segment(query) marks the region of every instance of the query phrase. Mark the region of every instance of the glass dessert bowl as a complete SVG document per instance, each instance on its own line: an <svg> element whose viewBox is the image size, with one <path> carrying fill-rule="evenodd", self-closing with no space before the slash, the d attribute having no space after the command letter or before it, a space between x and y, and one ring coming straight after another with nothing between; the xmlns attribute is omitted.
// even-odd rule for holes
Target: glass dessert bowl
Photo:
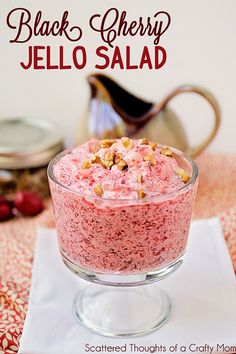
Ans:
<svg viewBox="0 0 236 354"><path fill-rule="evenodd" d="M63 261L71 271L92 284L79 293L75 301L75 309L77 317L82 323L97 333L109 336L136 336L155 330L166 322L172 309L168 296L159 288L150 284L164 278L177 269L182 263L187 241L191 218L198 183L198 169L193 160L175 149L149 142L145 139L134 140L123 138L115 140L106 139L101 141L92 140L72 150L63 152L50 162L48 169L49 182L54 209L59 246Z"/></svg>

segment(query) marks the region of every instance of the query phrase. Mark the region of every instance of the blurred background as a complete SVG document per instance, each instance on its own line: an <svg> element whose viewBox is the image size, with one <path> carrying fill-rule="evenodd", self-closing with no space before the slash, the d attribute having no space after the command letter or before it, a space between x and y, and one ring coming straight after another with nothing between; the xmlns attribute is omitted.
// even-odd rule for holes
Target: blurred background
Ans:
<svg viewBox="0 0 236 354"><path fill-rule="evenodd" d="M90 95L90 90L86 80L86 75L95 71L94 66L96 62L95 48L103 44L99 34L91 30L88 23L89 18L95 13L104 13L109 7L116 7L120 10L127 10L127 19L135 19L142 15L144 19L148 16L152 17L157 11L162 10L169 12L172 20L170 27L161 39L160 44L167 50L167 63L160 70L103 70L103 74L108 74L133 93L138 95L150 101L157 102L177 86L185 83L196 84L204 87L211 91L218 99L222 112L222 125L216 138L209 148L211 151L236 152L235 134L236 130L235 105L235 92L236 72L235 68L236 56L235 36L236 30L235 14L236 10L236 0L223 0L181 0L175 1L171 0L125 1L104 0L98 3L93 0L80 1L72 0L52 2L44 0L31 2L25 0L17 1L1 0L0 27L0 46L1 50L0 63L1 90L0 101L0 118L13 117L30 117L38 119L46 119L58 124L65 135L66 145L75 144L80 119L85 115ZM33 37L30 42L22 44L9 44L10 39L14 38L15 32L6 26L6 15L15 7L24 7L30 10L34 16L39 9L43 11L43 19L55 20L60 19L63 12L68 9L71 24L80 26L83 30L83 36L79 44L70 42L63 37ZM28 45L50 45L52 49L52 61L57 62L59 45L64 45L65 59L70 64L72 50L77 45L85 45L88 55L88 62L85 68L80 71L74 68L70 70L24 70L19 66L20 61L26 61ZM203 99L192 94L176 97L171 103L183 122L188 133L190 142L194 145L207 135L213 123L213 115L210 109ZM140 56L141 48L145 45L153 48L153 39L137 36L133 38L118 38L114 45L119 45L122 49L126 45L131 45L131 55L136 62Z"/></svg>

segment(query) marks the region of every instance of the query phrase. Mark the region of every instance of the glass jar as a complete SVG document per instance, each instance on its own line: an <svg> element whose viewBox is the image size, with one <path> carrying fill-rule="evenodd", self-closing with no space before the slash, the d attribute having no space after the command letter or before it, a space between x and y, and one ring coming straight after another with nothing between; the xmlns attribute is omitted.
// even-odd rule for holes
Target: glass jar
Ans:
<svg viewBox="0 0 236 354"><path fill-rule="evenodd" d="M33 191L43 198L49 197L49 191L46 170L48 164L51 159L63 149L63 139L56 126L48 121L26 118L13 118L9 119L0 119L0 196L4 196L11 197L16 191L23 190Z"/></svg>

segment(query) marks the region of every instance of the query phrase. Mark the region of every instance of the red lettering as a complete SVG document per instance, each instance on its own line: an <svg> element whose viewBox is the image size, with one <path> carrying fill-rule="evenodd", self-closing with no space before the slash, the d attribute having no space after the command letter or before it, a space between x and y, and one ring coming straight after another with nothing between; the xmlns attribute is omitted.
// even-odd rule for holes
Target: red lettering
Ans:
<svg viewBox="0 0 236 354"><path fill-rule="evenodd" d="M61 25L58 33L59 33L60 36L62 36L63 32L67 39L74 42L80 40L82 36L82 29L78 26L72 26L71 29L70 27L68 32L67 30L68 25L69 27L69 22L67 19L68 15L68 11L65 11L63 14L61 22ZM74 33L72 32L77 32L77 34L73 39L69 33Z"/></svg>
<svg viewBox="0 0 236 354"><path fill-rule="evenodd" d="M131 70L143 69L145 66L149 69L159 69L166 63L167 55L165 49L159 45L152 48L152 57L148 47L144 46L137 65L131 62L131 53L132 47L128 46L125 47L124 52L116 45L110 54L109 49L105 46L101 46L96 49L96 55L103 60L100 64L96 64L94 68L102 70L107 68L110 66L111 69L118 67L122 70L124 69ZM64 47L59 45L58 52L58 57L56 63L52 62L52 46L28 46L28 58L24 61L20 62L20 66L25 70L32 68L38 70L46 69L51 70L59 69L63 70L67 70L73 67L79 70L83 69L87 63L87 54L85 46L76 46L71 53L71 58L74 64L66 64L64 61Z"/></svg>
<svg viewBox="0 0 236 354"><path fill-rule="evenodd" d="M71 26L68 20L68 11L64 11L60 22L58 21L42 20L42 11L38 11L35 17L32 18L30 11L24 8L14 8L7 16L6 20L8 27L17 31L16 35L14 39L10 40L10 43L24 43L28 41L32 38L32 35L37 36L48 36L50 35L55 36L59 35L60 36L64 35L67 39L74 42L80 40L82 36L82 29L78 26Z"/></svg>
<svg viewBox="0 0 236 354"><path fill-rule="evenodd" d="M164 48L160 46L155 46L155 69L158 69L162 67L166 62L167 56L166 52ZM163 53L162 54L162 59L160 62L160 57L159 52Z"/></svg>
<svg viewBox="0 0 236 354"><path fill-rule="evenodd" d="M28 60L28 64L24 64L23 62L20 62L21 67L26 70L27 70L31 67L32 63L32 46L29 46L28 55L29 59Z"/></svg>
<svg viewBox="0 0 236 354"><path fill-rule="evenodd" d="M55 21L52 25L51 30L53 36L57 36L59 32L59 28L60 26L59 21Z"/></svg>
<svg viewBox="0 0 236 354"><path fill-rule="evenodd" d="M7 17L7 25L12 29L17 29L17 26L11 23L11 17L13 13L17 11L21 11L20 19L18 25L18 30L16 36L13 40L10 40L10 43L24 43L28 41L32 36L32 30L29 24L30 18L31 20L31 15L29 11L27 9L21 8L18 8L11 10ZM27 33L27 35L25 38L20 40L21 33L23 28L24 28Z"/></svg>
<svg viewBox="0 0 236 354"><path fill-rule="evenodd" d="M74 48L73 53L73 60L74 64L77 69L83 69L85 66L87 61L87 57L85 48L82 46L78 46ZM82 61L80 65L77 58L77 52L80 51L81 51L82 57Z"/></svg>
<svg viewBox="0 0 236 354"><path fill-rule="evenodd" d="M104 53L102 52L104 51L108 52L108 48L104 46L101 46L97 48L96 51L97 56L103 58L105 61L106 62L102 65L96 64L95 67L97 69L102 69L100 70L107 68L109 65L109 57Z"/></svg>
<svg viewBox="0 0 236 354"><path fill-rule="evenodd" d="M138 20L126 21L127 12L125 11L120 12L117 8L110 8L103 14L96 14L91 17L89 22L90 26L94 31L99 32L102 39L105 42L111 47L113 47L113 43L117 38L119 36L135 36L136 34L140 36L148 35L149 37L153 36L154 37L153 41L155 45L159 44L160 39L162 35L166 32L171 22L170 14L164 11L160 11L155 13L151 20L151 17L143 18L141 15Z"/></svg>
<svg viewBox="0 0 236 354"><path fill-rule="evenodd" d="M147 64L150 70L151 69L153 68L152 63L149 52L147 45L146 47L145 45L143 51L142 56L140 62L140 69L142 69L145 63L146 64Z"/></svg>
<svg viewBox="0 0 236 354"><path fill-rule="evenodd" d="M44 50L46 48L43 46L34 46L33 49L33 57L34 55L33 61L33 65L34 69L38 70L45 69L45 66L43 65L39 65L38 62L42 61L44 58L40 56L39 55L38 51L40 50Z"/></svg>
<svg viewBox="0 0 236 354"><path fill-rule="evenodd" d="M40 11L38 11L35 19L34 28L34 35L37 36L40 34L40 27L37 32L37 29L39 26L42 15L42 12Z"/></svg>
<svg viewBox="0 0 236 354"><path fill-rule="evenodd" d="M46 61L47 65L46 68L50 70L57 69L58 69L58 65L52 65L51 62L51 50L50 46L47 46L46 49Z"/></svg>
<svg viewBox="0 0 236 354"><path fill-rule="evenodd" d="M129 69L138 69L138 65L131 65L130 62L130 46L127 46L126 49L126 68Z"/></svg>
<svg viewBox="0 0 236 354"><path fill-rule="evenodd" d="M117 35L116 30L113 29L113 27L116 23L118 19L119 15L119 10L115 8L109 8L111 9L107 10L102 19L100 26L96 27L96 25L94 20L95 18L98 23L97 18L101 18L101 14L96 14L91 17L89 23L91 28L95 31L100 32L102 40L107 43L111 47L113 47L112 43L116 38ZM107 18L112 17L114 14L114 18L113 21L110 19L107 21Z"/></svg>
<svg viewBox="0 0 236 354"><path fill-rule="evenodd" d="M114 68L117 63L120 67L120 69L124 69L124 65L122 59L122 58L119 47L117 45L114 50L113 57L111 64L111 68L114 69Z"/></svg>
<svg viewBox="0 0 236 354"><path fill-rule="evenodd" d="M64 65L64 50L63 46L60 46L59 49L59 68L63 70L70 69L71 69L71 65Z"/></svg>
<svg viewBox="0 0 236 354"><path fill-rule="evenodd" d="M49 21L44 21L41 26L40 31L40 35L43 36L48 36L50 35L50 31L49 27L50 23Z"/></svg>

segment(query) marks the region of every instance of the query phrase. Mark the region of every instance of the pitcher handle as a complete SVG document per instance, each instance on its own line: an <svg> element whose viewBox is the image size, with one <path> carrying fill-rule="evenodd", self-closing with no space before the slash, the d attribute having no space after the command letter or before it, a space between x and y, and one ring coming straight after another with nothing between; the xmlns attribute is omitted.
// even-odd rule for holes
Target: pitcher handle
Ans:
<svg viewBox="0 0 236 354"><path fill-rule="evenodd" d="M178 87L165 97L158 105L159 110L165 107L165 106L171 99L180 94L185 93L195 93L201 96L206 99L206 100L211 106L213 110L214 114L214 119L215 119L213 128L212 130L206 139L197 146L192 148L191 147L187 149L186 153L192 157L196 156L197 155L208 146L215 136L219 128L221 120L221 114L219 105L215 97L207 90L201 87L192 85L183 85Z"/></svg>

